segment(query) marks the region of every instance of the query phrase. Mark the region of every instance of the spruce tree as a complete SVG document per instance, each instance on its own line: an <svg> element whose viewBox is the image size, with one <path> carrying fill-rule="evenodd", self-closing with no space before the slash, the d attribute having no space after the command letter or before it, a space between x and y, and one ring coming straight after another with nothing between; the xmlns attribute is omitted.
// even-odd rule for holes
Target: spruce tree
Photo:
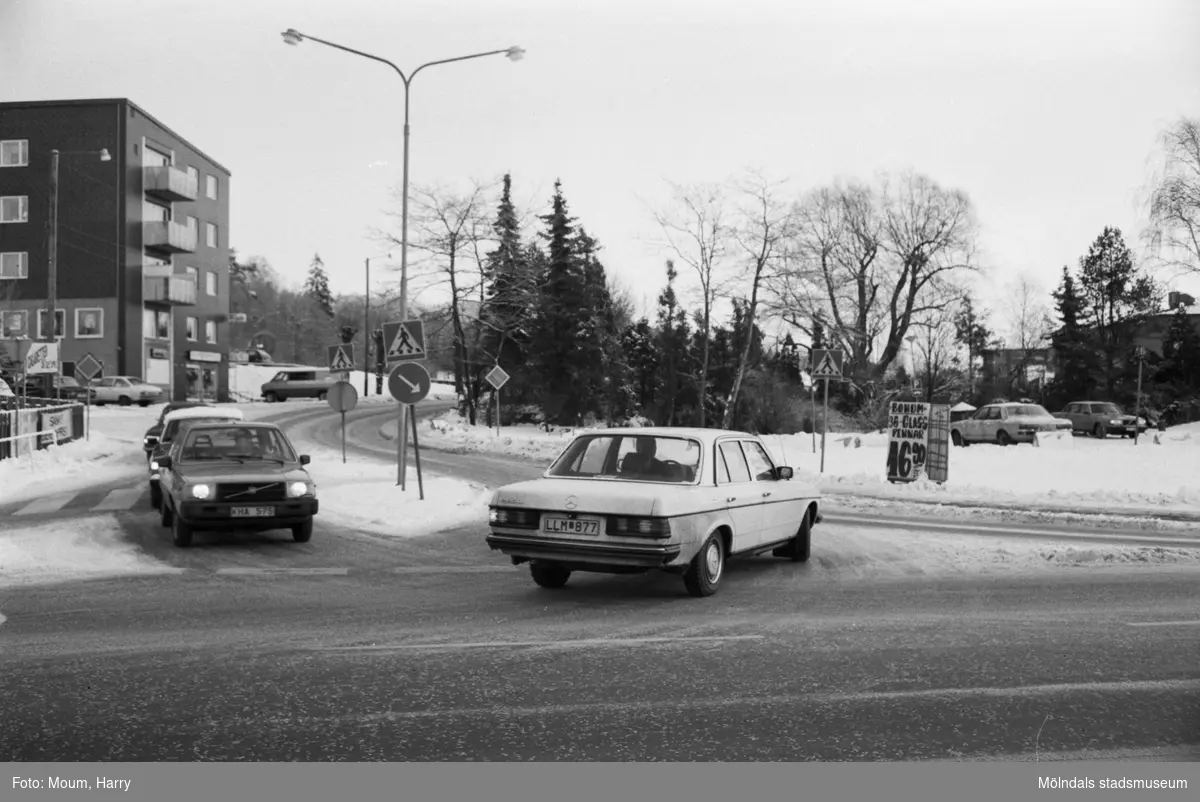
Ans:
<svg viewBox="0 0 1200 802"><path fill-rule="evenodd" d="M1083 327L1084 302L1080 296L1076 282L1068 267L1063 266L1060 286L1053 294L1061 327L1051 335L1051 343L1057 355L1061 374L1055 382L1068 397L1077 398L1089 395L1092 387L1091 370L1093 358L1087 334Z"/></svg>
<svg viewBox="0 0 1200 802"><path fill-rule="evenodd" d="M1180 383L1187 390L1194 389L1200 376L1200 337L1191 320L1191 316L1185 306L1180 305L1172 317L1166 337L1163 343L1163 361L1158 370L1158 377L1163 380Z"/></svg>
<svg viewBox="0 0 1200 802"><path fill-rule="evenodd" d="M526 375L529 339L534 316L534 284L529 273L528 251L522 246L519 224L511 198L511 176L506 173L495 222L491 225L498 241L497 247L486 256L484 267L485 292L482 316L485 323L482 345L484 351L499 363L515 380L514 389L525 390L530 383Z"/></svg>
<svg viewBox="0 0 1200 802"><path fill-rule="evenodd" d="M304 295L313 302L316 307L328 318L332 320L335 314L334 309L333 297L329 287L327 274L319 254L315 254L304 285Z"/></svg>

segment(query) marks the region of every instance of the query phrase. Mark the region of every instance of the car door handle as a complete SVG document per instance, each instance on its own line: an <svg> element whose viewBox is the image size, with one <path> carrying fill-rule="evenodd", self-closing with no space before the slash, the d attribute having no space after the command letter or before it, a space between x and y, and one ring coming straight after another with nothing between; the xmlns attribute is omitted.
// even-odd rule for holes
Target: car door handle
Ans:
<svg viewBox="0 0 1200 802"><path fill-rule="evenodd" d="M726 502L731 502L736 501L736 497L727 497L726 500Z"/></svg>
<svg viewBox="0 0 1200 802"><path fill-rule="evenodd" d="M771 492L764 492L763 494L762 492L762 497L766 498L767 497L771 496Z"/></svg>

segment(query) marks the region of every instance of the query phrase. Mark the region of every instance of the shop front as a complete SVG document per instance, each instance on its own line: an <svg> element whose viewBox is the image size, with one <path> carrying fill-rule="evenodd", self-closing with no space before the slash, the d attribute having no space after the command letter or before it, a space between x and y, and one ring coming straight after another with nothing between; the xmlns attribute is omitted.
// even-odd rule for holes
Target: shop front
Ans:
<svg viewBox="0 0 1200 802"><path fill-rule="evenodd" d="M191 350L187 352L186 371L186 396L188 400L208 401L213 402L218 401L219 371L222 361L220 352Z"/></svg>

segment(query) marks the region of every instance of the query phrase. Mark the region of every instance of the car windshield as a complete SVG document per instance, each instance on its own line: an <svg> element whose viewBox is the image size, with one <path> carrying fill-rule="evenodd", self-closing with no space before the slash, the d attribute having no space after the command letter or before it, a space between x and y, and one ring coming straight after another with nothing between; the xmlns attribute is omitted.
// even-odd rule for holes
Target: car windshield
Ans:
<svg viewBox="0 0 1200 802"><path fill-rule="evenodd" d="M587 478L628 481L644 481L682 484L695 482L699 467L701 451L699 441L680 437L645 435L606 435L584 435L573 442L548 471L548 476Z"/></svg>
<svg viewBox="0 0 1200 802"><path fill-rule="evenodd" d="M277 429L260 426L246 426L230 425L225 427L206 426L197 430L189 429L182 444L180 455L182 461L206 461L221 460L244 461L252 460L275 461L297 461L291 446Z"/></svg>
<svg viewBox="0 0 1200 802"><path fill-rule="evenodd" d="M191 417L179 418L168 421L165 426L161 439L164 442L168 442L174 439L179 433L183 429L187 426L199 423L218 422L224 422L230 419L224 416L213 416L211 417Z"/></svg>
<svg viewBox="0 0 1200 802"><path fill-rule="evenodd" d="M1010 415L1016 416L1035 417L1049 417L1048 411L1040 405L1032 404L1022 404L1010 408Z"/></svg>
<svg viewBox="0 0 1200 802"><path fill-rule="evenodd" d="M1107 415L1118 415L1122 414L1121 410L1116 404L1110 403L1104 403L1095 405L1096 412Z"/></svg>

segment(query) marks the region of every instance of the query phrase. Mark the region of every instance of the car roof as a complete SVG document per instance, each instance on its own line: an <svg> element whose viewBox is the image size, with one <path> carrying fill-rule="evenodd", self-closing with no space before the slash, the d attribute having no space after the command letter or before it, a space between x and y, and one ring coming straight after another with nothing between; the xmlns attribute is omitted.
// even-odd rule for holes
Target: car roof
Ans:
<svg viewBox="0 0 1200 802"><path fill-rule="evenodd" d="M188 427L189 432L201 431L211 429L224 429L233 426L237 428L255 428L275 430L282 432L279 426L272 423L256 421L234 420L220 421L202 420L193 424Z"/></svg>
<svg viewBox="0 0 1200 802"><path fill-rule="evenodd" d="M608 429L602 429L580 432L578 436L594 436L599 435L676 437L693 438L709 442L723 436L744 437L755 437L757 436L743 431L692 427L615 427Z"/></svg>
<svg viewBox="0 0 1200 802"><path fill-rule="evenodd" d="M170 412L165 416L165 422L188 419L205 419L222 418L230 420L244 420L244 413L235 407L229 408L222 408L206 405L204 406L194 406L177 409Z"/></svg>

